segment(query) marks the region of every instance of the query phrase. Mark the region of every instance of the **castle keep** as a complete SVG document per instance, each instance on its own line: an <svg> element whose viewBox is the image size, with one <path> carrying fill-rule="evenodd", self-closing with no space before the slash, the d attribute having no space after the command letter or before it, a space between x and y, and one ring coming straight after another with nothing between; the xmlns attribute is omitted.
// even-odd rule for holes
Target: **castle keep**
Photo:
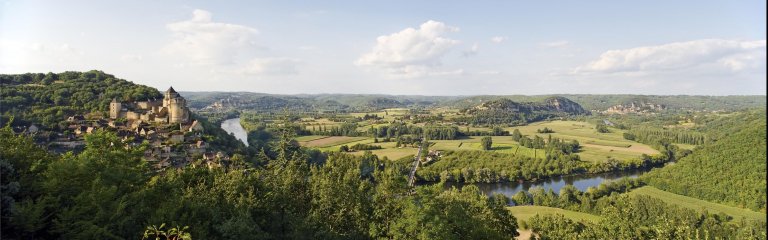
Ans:
<svg viewBox="0 0 768 240"><path fill-rule="evenodd" d="M163 100L152 100L127 103L123 103L114 98L110 104L110 119L124 118L128 120L141 120L146 122L163 123L188 123L190 118L189 110L186 106L186 100L182 97L171 87L166 91Z"/></svg>

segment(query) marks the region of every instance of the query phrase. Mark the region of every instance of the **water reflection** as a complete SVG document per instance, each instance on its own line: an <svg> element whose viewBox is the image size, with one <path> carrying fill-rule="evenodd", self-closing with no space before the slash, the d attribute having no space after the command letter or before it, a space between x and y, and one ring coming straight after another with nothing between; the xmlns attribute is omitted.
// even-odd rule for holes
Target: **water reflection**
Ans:
<svg viewBox="0 0 768 240"><path fill-rule="evenodd" d="M449 189L454 186L460 189L466 185L475 185L484 193L489 196L496 193L501 193L510 197L521 190L528 190L533 187L541 187L545 190L551 189L557 194L564 185L572 185L581 191L585 191L588 187L596 187L600 184L606 181L614 180L626 177L634 178L650 170L651 169L639 169L630 171L606 173L587 175L556 177L534 182L526 182L520 183L516 182L494 183L475 183L469 184L450 182L446 183L445 188Z"/></svg>
<svg viewBox="0 0 768 240"><path fill-rule="evenodd" d="M240 118L232 118L234 119L229 119L222 122L221 127L222 129L231 134L234 134L235 137L240 140L247 146L248 146L247 135L247 133L240 123Z"/></svg>

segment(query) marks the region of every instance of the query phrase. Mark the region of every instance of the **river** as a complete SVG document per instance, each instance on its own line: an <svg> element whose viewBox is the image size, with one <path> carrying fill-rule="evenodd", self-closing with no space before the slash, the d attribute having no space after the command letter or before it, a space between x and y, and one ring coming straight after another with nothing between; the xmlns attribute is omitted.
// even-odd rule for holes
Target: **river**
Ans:
<svg viewBox="0 0 768 240"><path fill-rule="evenodd" d="M231 134L234 134L235 137L241 141L247 146L248 146L247 135L247 133L240 123L240 118L232 118L234 119L229 119L222 122L221 124L221 128L227 132Z"/></svg>
<svg viewBox="0 0 768 240"><path fill-rule="evenodd" d="M460 188L466 185L473 185L478 186L483 193L490 195L497 193L501 193L510 197L521 190L528 190L533 187L541 187L546 190L551 189L557 194L564 185L572 185L581 191L585 191L590 187L596 187L606 181L618 179L625 177L636 177L651 170L651 168L646 169L640 169L627 171L582 175L578 175L555 177L533 182L525 182L521 183L515 182L493 183L475 183L469 184L450 182L446 183L445 188L449 189L454 186ZM240 123L240 118L235 118L222 121L221 128L233 135L238 139L248 145L247 138L247 133ZM425 185L430 183L421 183Z"/></svg>
<svg viewBox="0 0 768 240"><path fill-rule="evenodd" d="M446 183L445 188L449 189L454 186L460 188L466 185L475 185L485 194L489 196L496 193L501 193L509 197L522 190L528 190L533 187L541 187L546 190L551 189L556 193L559 193L560 189L566 185L572 185L581 191L585 191L588 187L596 187L606 181L614 180L626 177L633 178L651 170L650 169L641 169L626 171L584 175L575 175L571 176L555 177L543 180L532 182L525 182L521 183L515 182L493 183L473 183L469 184L450 182Z"/></svg>

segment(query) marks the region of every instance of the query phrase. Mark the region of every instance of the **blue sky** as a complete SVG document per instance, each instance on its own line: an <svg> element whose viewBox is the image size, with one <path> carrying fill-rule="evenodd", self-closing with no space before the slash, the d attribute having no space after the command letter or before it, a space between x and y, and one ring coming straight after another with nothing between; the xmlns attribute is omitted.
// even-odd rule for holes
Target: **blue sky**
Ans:
<svg viewBox="0 0 768 240"><path fill-rule="evenodd" d="M729 95L738 94L766 94L766 7L763 1L448 1L337 1L318 2L280 1L18 1L0 0L0 73L83 71L98 69L128 80L164 89L171 85L182 91L247 91L273 93L371 93L440 95L592 93L679 94Z"/></svg>

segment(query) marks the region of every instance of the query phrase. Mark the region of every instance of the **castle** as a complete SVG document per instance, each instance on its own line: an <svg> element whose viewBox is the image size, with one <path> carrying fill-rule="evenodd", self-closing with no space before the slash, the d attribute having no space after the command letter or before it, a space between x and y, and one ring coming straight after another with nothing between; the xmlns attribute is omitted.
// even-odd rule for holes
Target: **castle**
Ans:
<svg viewBox="0 0 768 240"><path fill-rule="evenodd" d="M142 101L129 103L123 103L114 98L110 104L110 119L124 118L128 120L141 120L146 122L163 123L185 123L189 122L190 118L189 110L186 106L186 100L182 97L171 87L166 91L163 100Z"/></svg>

